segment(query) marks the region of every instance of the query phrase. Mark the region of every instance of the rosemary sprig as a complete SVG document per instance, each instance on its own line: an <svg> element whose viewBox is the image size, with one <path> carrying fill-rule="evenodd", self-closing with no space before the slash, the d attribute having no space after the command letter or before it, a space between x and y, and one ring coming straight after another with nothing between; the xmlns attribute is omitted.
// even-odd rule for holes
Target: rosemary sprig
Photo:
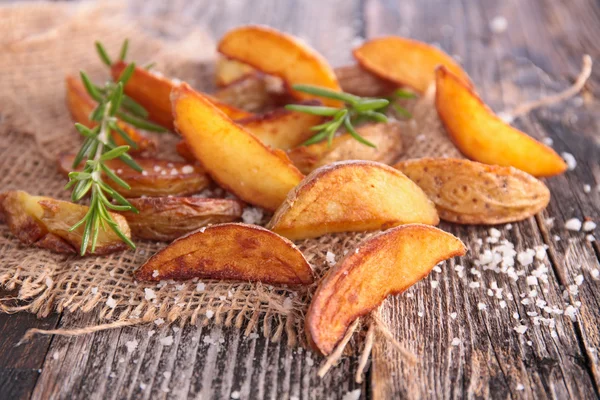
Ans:
<svg viewBox="0 0 600 400"><path fill-rule="evenodd" d="M400 99L413 99L417 97L414 93L401 89L396 89L392 95L387 98L390 103L385 110L386 113L389 107L393 108L396 113L405 118L412 118L412 114L406 109L397 104L394 103L395 100Z"/></svg>
<svg viewBox="0 0 600 400"><path fill-rule="evenodd" d="M345 104L340 108L320 106L311 106L292 104L286 106L286 109L316 115L331 117L331 119L322 124L312 127L311 130L318 132L302 144L306 146L327 139L330 146L337 130L343 125L349 134L356 140L363 144L375 148L376 146L361 136L353 126L366 120L373 120L379 122L387 122L387 118L383 112L391 102L387 99L381 99L362 97L356 96L348 93L335 91L325 88L316 86L299 84L292 86L294 90L326 98L342 101Z"/></svg>
<svg viewBox="0 0 600 400"><path fill-rule="evenodd" d="M163 131L162 127L155 126L144 119L147 114L146 110L133 100L124 95L123 88L133 73L136 64L130 63L116 82L107 82L103 87L95 86L85 72L80 72L81 78L88 93L98 104L91 114L90 119L98 124L92 129L78 123L74 124L76 128L85 139L73 162L74 170L85 160L83 170L70 172L66 189L72 189L71 198L76 203L90 193L90 204L86 216L70 228L70 232L84 225L80 254L85 255L89 246L94 253L101 228L107 231L107 226L115 232L119 238L134 249L136 245L123 233L108 210L138 212L122 195L105 182L106 177L119 186L129 189L129 185L124 181L107 165L107 161L118 159L140 173L142 169L126 152L136 144L127 133L117 125L117 117L135 126L150 130ZM102 61L109 66L113 63L100 42L96 42L96 48ZM112 135L114 131L130 145L117 146ZM128 44L127 39L120 50L120 59L125 60Z"/></svg>

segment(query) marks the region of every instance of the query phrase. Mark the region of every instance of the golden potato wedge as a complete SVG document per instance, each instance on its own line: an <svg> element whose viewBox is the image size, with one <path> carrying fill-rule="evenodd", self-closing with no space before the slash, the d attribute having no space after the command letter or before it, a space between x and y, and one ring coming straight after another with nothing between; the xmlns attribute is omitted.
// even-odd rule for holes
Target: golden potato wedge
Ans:
<svg viewBox="0 0 600 400"><path fill-rule="evenodd" d="M306 146L298 147L289 151L288 155L294 164L302 173L307 174L320 167L337 161L354 160L362 160L375 161L387 164L397 161L403 150L401 131L399 124L392 122L388 123L374 123L361 126L357 128L357 132L367 140L376 145L376 148L369 147L357 141L347 133L338 136L333 139L331 146L325 141Z"/></svg>
<svg viewBox="0 0 600 400"><path fill-rule="evenodd" d="M443 158L422 158L398 163L394 166L416 183L429 197L435 204L440 218L447 221L464 224L496 224L520 221L536 214L546 207L550 199L550 192L544 183L530 175L512 167L492 166L468 160Z"/></svg>
<svg viewBox="0 0 600 400"><path fill-rule="evenodd" d="M435 47L422 42L395 36L387 36L370 40L353 50L353 55L362 67L380 77L391 81L400 86L409 86L423 94L429 85L435 81L435 70L438 65L443 65L459 77L471 87L468 75L452 57Z"/></svg>
<svg viewBox="0 0 600 400"><path fill-rule="evenodd" d="M255 73L256 73L256 70L247 64L234 60L229 59L225 57L218 57L215 69L215 84L220 87L226 86L232 83Z"/></svg>
<svg viewBox="0 0 600 400"><path fill-rule="evenodd" d="M221 199L190 197L154 197L152 198L140 198L128 199L133 206L137 209L140 213L126 212L119 213L126 218L134 237L159 241L170 241L208 225L230 222L240 219L243 211L244 204L240 201L232 199Z"/></svg>
<svg viewBox="0 0 600 400"><path fill-rule="evenodd" d="M88 207L69 202L41 196L33 196L23 191L11 191L0 194L0 214L3 214L11 231L21 242L50 250L59 253L78 253L82 243L84 224L73 231L69 229L82 219L88 211ZM127 245L107 226L106 230L100 229L94 254L98 255L110 253L126 249ZM125 235L130 238L130 229L124 217L111 213L114 220ZM91 242L87 251L91 253Z"/></svg>
<svg viewBox="0 0 600 400"><path fill-rule="evenodd" d="M457 238L450 234L434 227L418 224L411 224L394 228L367 239L330 270L319 284L310 304L305 320L307 337L314 348L326 355L330 354L338 342L342 339L351 323L357 318L365 315L382 303L388 295L399 294L426 276L437 263L452 257L465 255L466 251L464 244Z"/></svg>
<svg viewBox="0 0 600 400"><path fill-rule="evenodd" d="M346 161L335 163L319 168L306 177L287 197L286 201L278 208L267 227L279 234L292 240L315 237L334 232L365 231L384 229L403 224L412 223L439 224L439 219L434 205L417 185L397 170L384 164L368 161Z"/></svg>
<svg viewBox="0 0 600 400"><path fill-rule="evenodd" d="M144 107L149 112L149 119L168 129L173 130L173 116L171 111L170 92L178 84L172 80L166 78L157 72L153 72L140 67L136 66L132 75L124 88L125 93ZM213 97L211 100L224 113L233 118L243 118L251 116L252 114L223 103ZM111 69L113 79L117 80L128 64L121 61L114 63Z"/></svg>
<svg viewBox="0 0 600 400"><path fill-rule="evenodd" d="M343 91L352 94L363 97L382 97L390 95L398 85L382 78L366 70L359 65L350 65L348 66L338 67L334 70L337 78Z"/></svg>
<svg viewBox="0 0 600 400"><path fill-rule="evenodd" d="M328 88L334 90L341 90L334 72L323 57L307 45L292 36L265 26L248 25L233 29L226 33L218 44L218 51L227 57L247 64L263 72L280 77L290 87L295 84L309 84ZM315 96L291 90L292 95L298 99L304 100L313 98ZM326 105L339 106L339 101L328 99L321 99Z"/></svg>
<svg viewBox="0 0 600 400"><path fill-rule="evenodd" d="M514 167L537 177L543 177L552 176L564 172L567 166L561 157L552 149L506 123L496 116L482 101L473 90L466 85L461 79L442 66L436 71L436 90L435 105L441 120L454 144L465 156L473 160L488 164Z"/></svg>
<svg viewBox="0 0 600 400"><path fill-rule="evenodd" d="M302 180L303 176L283 153L271 150L252 134L236 124L218 109L204 96L195 92L185 83L173 90L172 99L177 131L182 135L196 158L217 183L246 202L271 210L275 209L283 202L288 192Z"/></svg>
<svg viewBox="0 0 600 400"><path fill-rule="evenodd" d="M184 280L195 278L208 279L255 281L272 284L307 285L314 281L313 270L300 251L288 240L259 226L236 223L213 225L176 240L170 245L157 253L135 272L136 279L144 281L158 281L167 279Z"/></svg>
<svg viewBox="0 0 600 400"><path fill-rule="evenodd" d="M106 183L122 195L126 197L138 197L142 196L159 197L171 195L176 196L184 196L200 192L210 184L210 180L199 165L166 160L146 158L133 158L144 169L141 173L132 169L119 160L109 160L105 164L114 171L116 175L129 184L131 188L127 189L114 183L110 179L106 179ZM59 155L58 164L59 170L66 175L71 172L74 155L68 154Z"/></svg>
<svg viewBox="0 0 600 400"><path fill-rule="evenodd" d="M241 78L218 90L212 94L214 98L224 103L252 113L261 113L292 102L281 80L272 76L266 76L260 73L256 73ZM229 116L235 120L235 116Z"/></svg>
<svg viewBox="0 0 600 400"><path fill-rule="evenodd" d="M98 124L88 118L97 105L93 98L88 94L81 80L71 76L67 76L65 81L66 85L66 92L67 106L71 114L73 121L80 123L89 128L95 127ZM136 144L136 148L132 147L129 152L133 154L144 152L148 153L152 153L156 151L156 141L143 134L132 126L120 120L117 123L119 127L125 131ZM129 145L120 135L113 133L113 139L118 146Z"/></svg>
<svg viewBox="0 0 600 400"><path fill-rule="evenodd" d="M305 113L287 110L283 108L279 108L270 112L243 119L236 120L235 122L254 134L261 142L270 147L284 150L288 150L299 145L307 140L315 134L310 128L323 122L323 117ZM309 105L321 105L322 103L317 100L303 102L302 104Z"/></svg>

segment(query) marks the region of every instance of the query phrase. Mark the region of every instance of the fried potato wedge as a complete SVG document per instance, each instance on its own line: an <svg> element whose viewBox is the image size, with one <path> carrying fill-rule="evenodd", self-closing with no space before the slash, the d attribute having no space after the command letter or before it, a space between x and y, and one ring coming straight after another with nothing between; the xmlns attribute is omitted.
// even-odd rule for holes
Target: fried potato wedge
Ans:
<svg viewBox="0 0 600 400"><path fill-rule="evenodd" d="M256 73L256 70L247 64L234 60L229 59L225 57L219 57L216 64L215 71L215 84L220 87L226 86L232 83L255 73Z"/></svg>
<svg viewBox="0 0 600 400"><path fill-rule="evenodd" d="M176 196L184 196L200 192L210 184L210 180L199 165L166 160L146 158L133 158L145 170L141 173L134 170L119 160L110 160L105 163L118 176L130 185L130 190L114 183L111 179L106 179L107 184L125 197L138 197L142 196L159 197L171 195ZM65 175L72 171L72 165L75 155L63 154L58 159L59 170Z"/></svg>
<svg viewBox="0 0 600 400"><path fill-rule="evenodd" d="M563 160L554 150L501 120L486 106L473 90L466 85L461 79L444 67L439 67L436 73L436 92L435 105L441 120L454 144L468 158L482 163L514 167L537 177L546 177L556 175L566 171L567 165Z"/></svg>
<svg viewBox="0 0 600 400"><path fill-rule="evenodd" d="M97 105L93 98L88 94L82 82L78 79L72 76L67 76L65 81L66 85L66 94L67 106L71 114L73 121L80 123L89 128L95 127L98 124L88 118ZM136 144L136 148L132 147L129 152L133 154L144 152L148 153L152 153L156 151L156 141L148 137L130 125L120 120L117 123L120 128L123 129ZM118 146L123 145L130 145L120 135L113 133L113 138Z"/></svg>
<svg viewBox="0 0 600 400"><path fill-rule="evenodd" d="M219 110L204 96L195 92L185 83L173 90L172 99L177 130L183 137L190 147L191 151L207 172L218 184L244 201L274 211L285 199L288 192L302 180L303 176L293 165L283 152L271 150L251 133L235 123Z"/></svg>
<svg viewBox="0 0 600 400"><path fill-rule="evenodd" d="M330 270L320 283L313 297L306 316L306 331L309 342L316 349L326 355L330 354L338 342L342 339L351 323L357 318L365 315L382 303L388 295L399 294L426 276L437 263L452 257L465 255L466 251L464 244L457 238L450 234L434 227L418 224L410 224L391 229L366 240Z"/></svg>
<svg viewBox="0 0 600 400"><path fill-rule="evenodd" d="M396 123L374 123L358 127L357 132L364 138L377 146L376 148L369 147L357 141L349 134L345 133L333 139L331 146L325 141L306 146L298 147L289 151L288 155L294 164L302 173L307 174L320 167L337 161L354 160L362 160L375 161L387 164L397 161L403 149L400 126Z"/></svg>
<svg viewBox="0 0 600 400"><path fill-rule="evenodd" d="M171 105L170 96L172 89L178 84L175 80L168 79L157 72L150 71L140 67L136 66L132 75L124 88L125 93L144 107L149 112L149 119L168 129L173 130L173 116L171 110ZM215 98L210 99L224 113L233 118L243 118L251 116L252 114L223 103ZM114 80L118 79L121 74L128 64L121 61L114 63L110 70Z"/></svg>
<svg viewBox="0 0 600 400"><path fill-rule="evenodd" d="M134 237L159 241L170 241L208 225L230 222L240 219L243 211L244 204L238 200L189 197L151 197L128 199L133 206L137 209L140 213L126 212L119 213L126 218Z"/></svg>
<svg viewBox="0 0 600 400"><path fill-rule="evenodd" d="M544 183L530 175L513 167L492 166L468 160L441 158L422 158L398 163L394 166L416 183L435 204L440 218L447 221L464 224L496 224L520 221L536 214L546 207L550 199L550 192Z"/></svg>
<svg viewBox="0 0 600 400"><path fill-rule="evenodd" d="M382 78L366 70L359 65L348 65L350 66L337 67L334 71L343 91L352 94L363 97L383 97L391 94L398 85Z"/></svg>
<svg viewBox="0 0 600 400"><path fill-rule="evenodd" d="M434 205L417 185L397 170L384 164L368 161L346 161L335 163L319 168L306 177L287 197L285 201L275 213L268 225L269 229L291 240L315 237L334 232L365 231L384 229L407 223L421 223L435 225L440 222Z"/></svg>
<svg viewBox="0 0 600 400"><path fill-rule="evenodd" d="M248 25L233 29L226 33L218 44L218 51L230 59L234 59L249 65L265 73L277 76L283 79L287 86L291 88L293 84L308 84L320 86L335 90L341 90L333 70L322 56L307 45L292 36L265 26ZM315 96L291 90L292 95L298 99L305 100L314 98ZM320 99L327 105L338 106L340 102L329 99Z"/></svg>
<svg viewBox="0 0 600 400"><path fill-rule="evenodd" d="M88 207L69 202L41 196L34 196L22 191L8 191L0 194L0 212L4 217L11 231L22 243L43 248L59 253L76 254L81 248L84 225L70 232L70 228L82 219L88 211ZM106 230L100 228L94 255L106 254L126 249L127 245L107 226ZM111 215L125 236L130 237L130 230L125 218L112 212ZM91 253L91 243L87 250Z"/></svg>
<svg viewBox="0 0 600 400"><path fill-rule="evenodd" d="M299 145L307 140L316 133L310 130L310 128L323 122L323 117L279 108L267 113L248 118L237 120L235 122L241 125L247 130L254 134L260 141L266 145L277 149L288 150ZM317 100L302 102L306 105L318 105L323 104Z"/></svg>
<svg viewBox="0 0 600 400"><path fill-rule="evenodd" d="M314 281L313 270L300 251L288 240L259 226L236 223L213 225L181 238L157 253L135 272L136 279L144 281L158 281L168 279L185 280L194 278L251 281L257 281L271 284L308 285Z"/></svg>
<svg viewBox="0 0 600 400"><path fill-rule="evenodd" d="M422 42L395 36L388 36L369 40L353 50L353 55L362 67L380 77L391 81L400 86L409 86L423 94L429 85L435 81L435 70L438 65L443 65L459 77L470 86L470 81L468 75L452 57L435 47Z"/></svg>

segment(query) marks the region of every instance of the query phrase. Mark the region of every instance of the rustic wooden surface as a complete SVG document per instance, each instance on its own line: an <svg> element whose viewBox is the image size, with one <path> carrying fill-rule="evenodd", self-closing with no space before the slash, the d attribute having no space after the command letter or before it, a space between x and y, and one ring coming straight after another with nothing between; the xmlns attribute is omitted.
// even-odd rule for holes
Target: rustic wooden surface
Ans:
<svg viewBox="0 0 600 400"><path fill-rule="evenodd" d="M549 304L563 305L565 301L582 303L574 321L556 315L555 337L547 326L534 326L527 313L536 308L522 304L520 294L531 290L521 278L518 282L486 270L480 278L469 272L480 249L476 238L487 238L487 228L442 225L466 241L472 256L463 258L464 276L458 276L454 261L401 296L390 299L383 308L383 316L401 343L419 356L420 362L415 366L405 365L385 341L377 340L370 369L362 386L353 382L357 359L348 357L324 379L316 377L319 356L261 338L242 338L237 332L221 328L155 328L156 334L149 338L148 327L125 328L75 338L41 337L15 348L26 328L79 327L98 321L95 315L56 315L40 321L28 314L0 315L0 398L12 399L163 398L229 398L237 391L242 399L340 399L351 390L361 389L361 398L598 398L600 385L600 365L596 349L600 348L600 281L592 279L591 271L600 268L598 243L587 242L582 233L569 233L562 228L568 218L600 217L600 159L599 108L595 98L600 92L600 68L596 68L587 87L583 106L573 100L552 109L536 111L514 124L537 138L551 137L558 152L569 151L578 161L577 169L547 181L553 196L549 207L541 215L500 231L520 250L543 244L548 245L549 284L536 288ZM435 43L460 58L486 101L497 111L568 85L579 71L582 53L600 61L600 3L593 0L506 0L452 0L222 1L207 1L133 2L131 13L173 20L171 29L159 33L176 38L202 26L217 37L230 28L243 23L264 23L305 38L337 66L351 62L350 48L360 39L385 34L397 34ZM515 297L503 308L486 292L493 281ZM563 299L563 291L580 274L585 277L577 295ZM508 30L495 34L488 23L497 15L507 18ZM515 332L514 312L529 328L523 336ZM160 345L160 338L173 335L173 346ZM140 344L129 354L125 343L135 339ZM481 289L469 288L472 281L480 281ZM457 347L450 344L455 337L461 341ZM591 193L584 192L584 183L592 187ZM439 281L439 287L433 288L430 281ZM480 302L488 308L479 311Z"/></svg>

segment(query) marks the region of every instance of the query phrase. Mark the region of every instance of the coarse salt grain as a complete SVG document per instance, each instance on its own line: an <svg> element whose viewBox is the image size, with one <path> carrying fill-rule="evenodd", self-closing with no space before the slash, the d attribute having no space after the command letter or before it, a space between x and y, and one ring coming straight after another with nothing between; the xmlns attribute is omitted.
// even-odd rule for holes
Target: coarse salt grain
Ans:
<svg viewBox="0 0 600 400"><path fill-rule="evenodd" d="M492 32L495 33L501 33L505 32L508 26L508 22L506 18L502 16L496 16L491 20L489 25Z"/></svg>
<svg viewBox="0 0 600 400"><path fill-rule="evenodd" d="M525 388L523 384L519 384L516 386L516 390L519 391L523 391Z"/></svg>
<svg viewBox="0 0 600 400"><path fill-rule="evenodd" d="M457 318L457 314L458 313L454 312L450 314L450 316L452 319L456 319Z"/></svg>
<svg viewBox="0 0 600 400"><path fill-rule="evenodd" d="M171 346L173 343L173 336L167 336L165 337L160 339L159 341L161 345L166 346Z"/></svg>
<svg viewBox="0 0 600 400"><path fill-rule="evenodd" d="M452 346L459 346L461 344L461 340L458 338L453 338L452 342L451 343Z"/></svg>
<svg viewBox="0 0 600 400"><path fill-rule="evenodd" d="M485 310L487 307L487 305L481 302L479 302L478 305L478 310Z"/></svg>
<svg viewBox="0 0 600 400"><path fill-rule="evenodd" d="M501 233L498 229L494 228L490 228L489 233L492 237L500 238L501 237Z"/></svg>
<svg viewBox="0 0 600 400"><path fill-rule="evenodd" d="M469 284L469 288L478 288L480 287L480 283L478 282L470 282Z"/></svg>
<svg viewBox="0 0 600 400"><path fill-rule="evenodd" d="M527 285L532 286L532 285L536 285L538 284L538 280L537 277L533 276L527 276L526 281Z"/></svg>
<svg viewBox="0 0 600 400"><path fill-rule="evenodd" d="M433 267L433 271L437 273L441 273L442 271L442 270L439 266L435 265L437 266Z"/></svg>
<svg viewBox="0 0 600 400"><path fill-rule="evenodd" d="M140 383L139 386L142 391L146 389L145 388L148 386L144 383Z"/></svg>
<svg viewBox="0 0 600 400"><path fill-rule="evenodd" d="M569 305L564 311L564 315L568 317L573 321L575 321L576 320L576 316L577 310L573 305Z"/></svg>
<svg viewBox="0 0 600 400"><path fill-rule="evenodd" d="M343 397L342 400L359 400L361 392L361 389L357 389L346 393Z"/></svg>
<svg viewBox="0 0 600 400"><path fill-rule="evenodd" d="M500 307L502 308L506 308L507 304L506 301L503 300L499 302Z"/></svg>
<svg viewBox="0 0 600 400"><path fill-rule="evenodd" d="M149 288L145 288L144 290L145 294L145 299L148 301L152 301L150 300L156 299L156 295L154 291L153 290Z"/></svg>
<svg viewBox="0 0 600 400"><path fill-rule="evenodd" d="M594 242L596 239L593 235L589 234L587 235L586 236L586 240L589 242Z"/></svg>
<svg viewBox="0 0 600 400"><path fill-rule="evenodd" d="M232 399L240 399L240 392L238 391L233 391L230 396L231 396Z"/></svg>
<svg viewBox="0 0 600 400"><path fill-rule="evenodd" d="M327 251L326 256L326 261L329 266L334 266L336 263L335 259L335 255L333 252L329 251Z"/></svg>
<svg viewBox="0 0 600 400"><path fill-rule="evenodd" d="M156 332L155 330L151 330L147 332L147 334L149 338L153 336Z"/></svg>
<svg viewBox="0 0 600 400"><path fill-rule="evenodd" d="M562 152L561 155L566 163L568 167L568 170L572 170L576 168L577 164L577 162L575 158L572 154L567 152Z"/></svg>
<svg viewBox="0 0 600 400"><path fill-rule="evenodd" d="M592 271L590 272L593 279L599 279L600 275L600 270L596 269L592 269L594 270L590 270Z"/></svg>
<svg viewBox="0 0 600 400"><path fill-rule="evenodd" d="M524 334L528 329L528 327L524 325L520 325L514 328L514 329L517 333L522 334Z"/></svg>
<svg viewBox="0 0 600 400"><path fill-rule="evenodd" d="M195 171L193 167L189 165L184 165L186 166L182 167L181 172L185 174L189 174Z"/></svg>
<svg viewBox="0 0 600 400"><path fill-rule="evenodd" d="M207 310L205 313L206 317L209 319L211 319L214 315L214 311L210 310Z"/></svg>
<svg viewBox="0 0 600 400"><path fill-rule="evenodd" d="M576 231L580 231L582 226L582 222L577 218L572 218L566 221L564 226L567 230Z"/></svg>
<svg viewBox="0 0 600 400"><path fill-rule="evenodd" d="M155 325L160 326L165 322L163 318L159 318L155 320L154 321Z"/></svg>
<svg viewBox="0 0 600 400"><path fill-rule="evenodd" d="M543 143L548 146L552 146L553 144L553 139L549 137L546 137L542 139L542 143Z"/></svg>
<svg viewBox="0 0 600 400"><path fill-rule="evenodd" d="M91 293L95 295L96 294L98 293L98 287L92 287L91 289Z"/></svg>
<svg viewBox="0 0 600 400"><path fill-rule="evenodd" d="M128 352L129 353L133 352L137 347L138 346L138 342L137 340L133 340L131 341L127 341L125 344L126 347Z"/></svg>
<svg viewBox="0 0 600 400"><path fill-rule="evenodd" d="M242 219L244 223L251 224L256 224L260 223L263 217L263 210L259 208L251 207L246 207L243 212L242 215Z"/></svg>
<svg viewBox="0 0 600 400"><path fill-rule="evenodd" d="M106 300L106 306L107 306L112 309L114 309L116 307L116 303L115 299L112 298L112 296Z"/></svg>
<svg viewBox="0 0 600 400"><path fill-rule="evenodd" d="M587 184L585 184L584 183L583 188L584 193L590 193L591 191L591 185Z"/></svg>
<svg viewBox="0 0 600 400"><path fill-rule="evenodd" d="M57 351L55 351L52 356L52 357L54 360L58 360L59 358L59 352Z"/></svg>
<svg viewBox="0 0 600 400"><path fill-rule="evenodd" d="M432 289L436 289L438 287L439 283L438 281L430 281L430 282Z"/></svg>
<svg viewBox="0 0 600 400"><path fill-rule="evenodd" d="M159 276L159 271L157 270L153 270L152 277L155 278Z"/></svg>
<svg viewBox="0 0 600 400"><path fill-rule="evenodd" d="M577 286L579 286L583 283L584 279L583 275L579 275L575 277L575 282Z"/></svg>
<svg viewBox="0 0 600 400"><path fill-rule="evenodd" d="M594 230L597 226L593 221L585 221L582 226L582 230L585 232L589 232Z"/></svg>
<svg viewBox="0 0 600 400"><path fill-rule="evenodd" d="M199 283L196 286L196 290L197 292L201 292L204 291L206 286L205 283L201 282L197 282Z"/></svg>

